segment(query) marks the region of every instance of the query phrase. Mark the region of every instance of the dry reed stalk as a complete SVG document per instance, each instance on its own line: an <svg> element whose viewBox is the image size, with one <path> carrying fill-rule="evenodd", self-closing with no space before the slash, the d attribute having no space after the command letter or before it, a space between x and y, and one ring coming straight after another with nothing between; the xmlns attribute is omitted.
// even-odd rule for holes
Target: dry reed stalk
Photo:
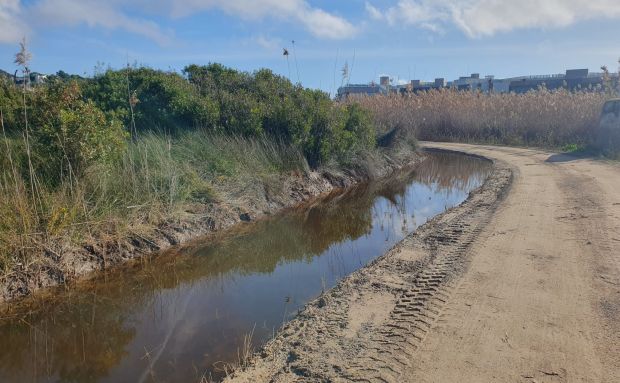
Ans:
<svg viewBox="0 0 620 383"><path fill-rule="evenodd" d="M601 92L585 90L576 92L570 92L566 90L552 91L542 89L524 94L485 94L467 91L463 92L447 89L424 92L417 94L381 96L359 98L348 102L358 102L373 113L376 125L384 134L395 128L403 129L412 132L421 140L492 142L490 143L558 147L569 144L588 145L592 140L596 129L601 108L607 96Z"/></svg>

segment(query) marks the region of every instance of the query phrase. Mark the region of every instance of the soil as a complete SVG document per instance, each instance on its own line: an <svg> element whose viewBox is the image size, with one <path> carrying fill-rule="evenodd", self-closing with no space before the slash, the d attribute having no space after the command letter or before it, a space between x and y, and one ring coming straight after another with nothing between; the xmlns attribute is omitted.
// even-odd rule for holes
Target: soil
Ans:
<svg viewBox="0 0 620 383"><path fill-rule="evenodd" d="M226 382L620 382L620 168L618 164L527 149L451 144L424 144L429 147L484 156L495 161L495 169L485 184L461 205L430 221L383 256L345 279L334 288L311 302Z"/></svg>
<svg viewBox="0 0 620 383"><path fill-rule="evenodd" d="M190 206L175 216L161 221L158 225L149 224L133 225L126 234L99 234L81 241L79 245L64 238L52 239L41 245L42 251L27 264L18 264L9 272L0 277L0 309L10 310L18 300L41 290L46 290L59 285L66 285L95 276L96 272L109 269L123 263L149 256L155 256L166 249L192 241L202 236L227 229L241 222L254 221L313 200L321 196L347 188L358 183L386 177L401 169L414 166L422 160L423 155L404 149L396 149L368 161L369 166L346 169L325 169L303 173L297 172L282 175L276 179L265 180L228 194L227 200Z"/></svg>

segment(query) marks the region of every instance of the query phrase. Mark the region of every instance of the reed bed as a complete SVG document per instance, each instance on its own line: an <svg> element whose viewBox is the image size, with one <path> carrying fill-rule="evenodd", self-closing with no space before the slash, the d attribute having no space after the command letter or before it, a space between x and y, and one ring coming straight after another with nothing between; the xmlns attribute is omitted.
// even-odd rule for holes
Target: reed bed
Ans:
<svg viewBox="0 0 620 383"><path fill-rule="evenodd" d="M594 139L602 105L608 96L601 93L586 91L571 92L566 90L551 91L544 88L524 94L485 94L474 92L447 89L424 92L418 94L398 95L359 98L349 102L358 102L373 113L376 125L386 132L396 128L412 132L421 140L480 142L497 144L533 146L557 148L568 146L583 147L590 145Z"/></svg>

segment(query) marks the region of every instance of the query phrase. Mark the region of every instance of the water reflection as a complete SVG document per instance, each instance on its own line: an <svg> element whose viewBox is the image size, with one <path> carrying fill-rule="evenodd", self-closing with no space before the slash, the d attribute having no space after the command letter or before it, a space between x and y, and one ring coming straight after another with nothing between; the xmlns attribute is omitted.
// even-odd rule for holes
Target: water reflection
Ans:
<svg viewBox="0 0 620 383"><path fill-rule="evenodd" d="M490 169L489 164L477 159L446 154L432 154L416 171L366 185L256 224L241 226L221 235L174 252L106 274L68 291L58 291L40 303L31 305L31 313L0 321L0 382L196 382L206 372L218 377L217 362L233 362L245 335L254 329L253 343L258 345L267 339L307 301L342 278L384 252L426 220L465 199L470 190L480 185Z"/></svg>

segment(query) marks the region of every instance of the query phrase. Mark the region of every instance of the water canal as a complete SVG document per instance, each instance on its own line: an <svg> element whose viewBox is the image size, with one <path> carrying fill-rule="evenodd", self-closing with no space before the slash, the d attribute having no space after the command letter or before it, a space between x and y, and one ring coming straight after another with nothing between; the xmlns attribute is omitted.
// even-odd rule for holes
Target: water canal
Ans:
<svg viewBox="0 0 620 383"><path fill-rule="evenodd" d="M483 160L456 154L432 153L413 171L399 174L389 179L366 184L256 223L240 225L224 233L204 238L180 250L170 251L147 262L141 262L106 273L67 291L57 290L51 298L34 305L28 315L0 319L0 382L199 382L203 376L221 377L223 363L234 363L245 340L250 332L253 346L258 347L268 339L307 302L349 274L381 255L427 220L464 201L470 191L481 185L491 170L491 164Z"/></svg>

